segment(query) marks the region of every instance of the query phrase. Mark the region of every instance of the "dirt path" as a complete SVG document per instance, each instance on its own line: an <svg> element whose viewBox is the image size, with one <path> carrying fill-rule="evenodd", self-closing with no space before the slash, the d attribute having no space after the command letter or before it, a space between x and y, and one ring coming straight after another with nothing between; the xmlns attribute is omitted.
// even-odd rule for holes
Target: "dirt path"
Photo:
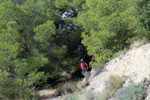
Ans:
<svg viewBox="0 0 150 100"><path fill-rule="evenodd" d="M55 95L55 91L57 90L54 89L43 89L45 90L40 90L38 91L39 95L39 100L63 100L59 97L56 97Z"/></svg>

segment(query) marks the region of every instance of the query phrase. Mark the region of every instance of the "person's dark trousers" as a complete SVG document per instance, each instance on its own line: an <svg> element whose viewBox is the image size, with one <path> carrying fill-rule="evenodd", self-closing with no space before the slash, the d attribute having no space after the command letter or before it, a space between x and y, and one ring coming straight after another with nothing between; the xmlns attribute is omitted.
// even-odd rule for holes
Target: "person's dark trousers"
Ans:
<svg viewBox="0 0 150 100"><path fill-rule="evenodd" d="M82 70L81 73L81 77L84 78L85 76L85 71Z"/></svg>

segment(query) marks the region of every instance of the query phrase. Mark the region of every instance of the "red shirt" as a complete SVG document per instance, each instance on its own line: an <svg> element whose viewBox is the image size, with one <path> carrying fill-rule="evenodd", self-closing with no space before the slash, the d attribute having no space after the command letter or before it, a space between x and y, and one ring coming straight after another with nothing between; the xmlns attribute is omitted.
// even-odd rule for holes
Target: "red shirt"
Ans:
<svg viewBox="0 0 150 100"><path fill-rule="evenodd" d="M78 68L78 69L83 70L85 71L88 67L88 64L83 61L79 63Z"/></svg>

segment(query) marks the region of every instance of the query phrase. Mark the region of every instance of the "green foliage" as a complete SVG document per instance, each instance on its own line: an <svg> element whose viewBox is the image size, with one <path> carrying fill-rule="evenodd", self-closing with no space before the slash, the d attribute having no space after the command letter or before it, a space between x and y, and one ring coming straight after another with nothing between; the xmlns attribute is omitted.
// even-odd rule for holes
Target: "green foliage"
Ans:
<svg viewBox="0 0 150 100"><path fill-rule="evenodd" d="M138 16L137 16L139 20L139 24L145 28L149 31L150 31L150 17L149 19L150 11L150 1L146 0L139 0L138 4L137 5L137 9L138 13L137 11Z"/></svg>
<svg viewBox="0 0 150 100"><path fill-rule="evenodd" d="M48 77L55 78L65 75L62 73L67 73L67 74L71 73L77 69L77 63L79 55L78 46L82 44L80 43L81 39L81 29L73 24L73 17L76 17L79 10L83 10L81 6L84 2L84 0L62 0L61 2L58 0L10 0L6 1L0 0L0 29L1 27L0 34L0 70L2 70L1 77L3 81L0 84L3 84L3 87L0 87L2 91L0 95L3 98L11 98L11 96L18 97L19 99L28 97L34 89L36 85L39 85L45 82ZM65 18L62 18L62 15L65 15ZM7 90L4 89L7 87Z"/></svg>
<svg viewBox="0 0 150 100"><path fill-rule="evenodd" d="M140 39L144 37L147 37L145 38L150 39L150 34L149 36L150 32L150 17L149 19L150 11L150 2L147 0L139 0L139 3L138 1L136 9L137 11L137 15L136 16L138 20L139 29L141 30L140 33L141 34L137 34L140 36Z"/></svg>
<svg viewBox="0 0 150 100"><path fill-rule="evenodd" d="M67 82L59 83L56 87L57 89L56 94L60 93L58 94L63 95L70 93L73 93L79 90L79 88L77 86L77 82L72 82L71 81Z"/></svg>
<svg viewBox="0 0 150 100"><path fill-rule="evenodd" d="M76 92L71 94L67 94L66 97L63 98L66 98L68 100L77 100L81 99L86 100L100 100L100 93L98 92L93 91L89 90L89 91L84 92L86 93L81 93L77 92L79 93Z"/></svg>
<svg viewBox="0 0 150 100"><path fill-rule="evenodd" d="M0 0L0 43L0 72L1 79L0 86L1 90L0 95L1 98L5 98L7 94L8 99L14 96L21 98L26 98L34 90L35 86L41 84L46 81L47 77L56 78L71 73L77 69L77 63L78 59L86 57L88 51L88 55L92 56L93 62L89 63L94 66L97 63L101 64L101 63L106 61L109 58L113 56L118 56L118 54L113 54L121 49L127 48L130 43L134 41L134 36L140 38L144 36L149 39L149 4L150 2L145 0L141 1L136 5L139 0ZM109 94L120 87L122 83L121 79L114 77L108 84L109 89L110 87L111 92L108 91ZM142 27L139 28L137 22L139 20ZM138 20L136 18L136 9L138 12ZM23 95L25 93L28 95ZM74 88L76 87L70 86ZM87 48L83 47L86 46Z"/></svg>
<svg viewBox="0 0 150 100"><path fill-rule="evenodd" d="M121 88L124 82L122 78L120 76L116 75L111 75L109 79L106 83L106 87L112 90L112 91L116 91L117 89Z"/></svg>
<svg viewBox="0 0 150 100"><path fill-rule="evenodd" d="M9 87L11 84L11 82L7 80L9 80L8 75L9 74L5 71L0 70L0 81L1 79L0 84L0 98L3 98L8 96L8 97L13 94L12 93L13 90L10 88Z"/></svg>
<svg viewBox="0 0 150 100"><path fill-rule="evenodd" d="M100 99L98 100L107 100L111 97L109 92L108 89L104 89L100 95Z"/></svg>
<svg viewBox="0 0 150 100"><path fill-rule="evenodd" d="M26 98L18 99L19 100L39 100L38 97L38 95L34 96L31 96L33 97L27 96Z"/></svg>
<svg viewBox="0 0 150 100"><path fill-rule="evenodd" d="M116 95L117 100L142 100L143 95L144 93L144 89L141 87L135 84L130 84L129 86L124 88L124 89L117 92L117 97Z"/></svg>
<svg viewBox="0 0 150 100"><path fill-rule="evenodd" d="M121 88L124 82L123 81L121 77L117 75L111 75L109 79L108 78L108 82L107 80L105 86L106 86L106 90L105 88L101 94L100 99L101 100L107 100L111 97L114 97L116 95L116 91L120 88Z"/></svg>
<svg viewBox="0 0 150 100"><path fill-rule="evenodd" d="M129 48L124 48L123 51L125 53L127 53L129 50Z"/></svg>
<svg viewBox="0 0 150 100"><path fill-rule="evenodd" d="M112 57L107 60L111 60L121 55L121 53L117 52L115 53L113 53Z"/></svg>
<svg viewBox="0 0 150 100"><path fill-rule="evenodd" d="M41 84L46 81L47 77L55 78L63 75L63 73L71 73L76 70L78 58L78 52L76 52L80 43L81 37L81 32L80 28L73 26L73 17L78 15L76 9L81 10L81 6L84 2L81 0L67 1L68 8L61 6L64 8L59 8L58 4L59 5L66 3L62 1L62 3L55 0L12 0L6 1L0 0L0 29L1 27L0 34L0 62L1 60L0 66L0 70L8 72L8 82L12 82L10 80L11 75L13 77L12 80L14 83L14 87L10 85L10 89L14 90L14 92L10 92L11 95L17 95L20 99L24 92L26 93L27 91L31 92L35 87L36 85ZM65 14L65 12L69 12L71 10L72 13L66 14L66 18L62 19L62 14ZM16 90L14 88L15 86L18 87ZM17 93L15 91L21 91ZM26 89L26 91L23 90Z"/></svg>
<svg viewBox="0 0 150 100"><path fill-rule="evenodd" d="M26 79L22 76L21 75L17 77L16 75L15 78L9 73L5 71L2 72L2 70L0 70L1 73L0 74L1 78L0 79L1 80L0 83L0 98L4 98L8 99L16 97L21 99L22 98L27 98L31 97L31 98L35 96L31 95L31 92L32 94L35 88L33 85L36 84L42 84L38 81L42 79L46 80L47 77L43 74L45 73L40 73L34 72L30 73L26 78Z"/></svg>
<svg viewBox="0 0 150 100"><path fill-rule="evenodd" d="M99 100L100 96L100 93L99 93L92 91L87 91L85 94L85 99L88 100L94 100L92 99L96 100Z"/></svg>
<svg viewBox="0 0 150 100"><path fill-rule="evenodd" d="M57 45L55 41L57 41L56 37L55 39L56 32L56 28L53 21L48 21L48 22L42 25L40 25L33 30L36 32L35 38L34 36L35 39L38 43L38 48L40 48L40 51L45 51L45 50L48 52L45 52L46 55L49 59L50 60L48 65L49 65L50 68L49 68L48 72L51 72L52 70L53 75L52 73L51 77L61 76L62 72L64 71L63 68L63 67L67 65L67 63L66 59L64 58L67 52L67 46L65 45L61 46ZM59 68L59 69L57 68L58 66ZM66 61L66 63L64 62ZM51 68L53 69L50 69Z"/></svg>
<svg viewBox="0 0 150 100"><path fill-rule="evenodd" d="M74 11L81 11L82 10L81 6L85 3L85 0L60 0L62 1L58 0L55 0L55 4L57 8L64 9L67 11L68 10L70 10L70 8ZM77 9L76 10L76 8L77 8Z"/></svg>
<svg viewBox="0 0 150 100"><path fill-rule="evenodd" d="M136 9L135 8L137 0L129 0L131 1L123 0L98 0L86 0L86 9L78 14L78 18L77 19L78 23L77 24L82 26L84 28L84 32L82 34L83 39L82 42L86 47L87 45L88 54L92 56L93 56L93 61L99 62L103 62L110 58L112 54L118 50L122 49L130 44L131 43L127 43L127 40L131 38L136 34L137 34L137 20L135 17L136 13Z"/></svg>
<svg viewBox="0 0 150 100"><path fill-rule="evenodd" d="M0 93L1 98L4 98L9 99L13 97L20 98L27 98L25 97L32 95L30 94L34 91L35 85L37 85L43 83L48 78L48 74L44 74L44 72L39 72L38 70L48 62L48 59L42 53L38 52L36 46L35 48L35 44L33 36L34 36L33 27L37 26L37 23L42 22L43 24L44 20L37 19L37 17L34 12L39 13L42 9L39 8L39 6L42 6L40 1L37 1L34 5L33 1L29 2L29 0L27 0L24 5L20 6L21 5L15 5L9 1L5 1L0 4L1 13L0 14L0 28L1 26L0 35L0 46L1 44L0 51L0 55L1 55L0 59L1 61L0 66L1 74L1 83L0 87L2 91ZM35 12L31 10L33 8L36 9ZM26 5L27 1L30 6ZM30 7L31 5L32 7L31 9ZM45 15L45 19L47 18ZM39 16L41 16L40 13Z"/></svg>
<svg viewBox="0 0 150 100"><path fill-rule="evenodd" d="M120 53L114 53L113 56L114 58L120 56Z"/></svg>
<svg viewBox="0 0 150 100"><path fill-rule="evenodd" d="M46 44L50 43L53 39L53 37L52 36L56 34L56 28L53 21L47 21L47 23L45 23L42 25L40 25L34 29L34 30L36 34L34 37L35 40L41 43ZM49 43L44 43L47 42Z"/></svg>
<svg viewBox="0 0 150 100"><path fill-rule="evenodd" d="M79 100L79 95L76 93L72 93L74 94L68 94L67 96L67 100Z"/></svg>
<svg viewBox="0 0 150 100"><path fill-rule="evenodd" d="M56 0L55 3L56 7L60 8L64 8L67 4L68 7L68 0L63 0L59 1L61 0Z"/></svg>

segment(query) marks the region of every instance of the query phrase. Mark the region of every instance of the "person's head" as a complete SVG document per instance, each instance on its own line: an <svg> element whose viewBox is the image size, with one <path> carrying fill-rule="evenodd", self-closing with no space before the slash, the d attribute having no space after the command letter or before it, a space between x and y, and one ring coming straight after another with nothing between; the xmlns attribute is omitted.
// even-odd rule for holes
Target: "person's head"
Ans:
<svg viewBox="0 0 150 100"><path fill-rule="evenodd" d="M79 60L82 62L83 60L84 59Z"/></svg>

